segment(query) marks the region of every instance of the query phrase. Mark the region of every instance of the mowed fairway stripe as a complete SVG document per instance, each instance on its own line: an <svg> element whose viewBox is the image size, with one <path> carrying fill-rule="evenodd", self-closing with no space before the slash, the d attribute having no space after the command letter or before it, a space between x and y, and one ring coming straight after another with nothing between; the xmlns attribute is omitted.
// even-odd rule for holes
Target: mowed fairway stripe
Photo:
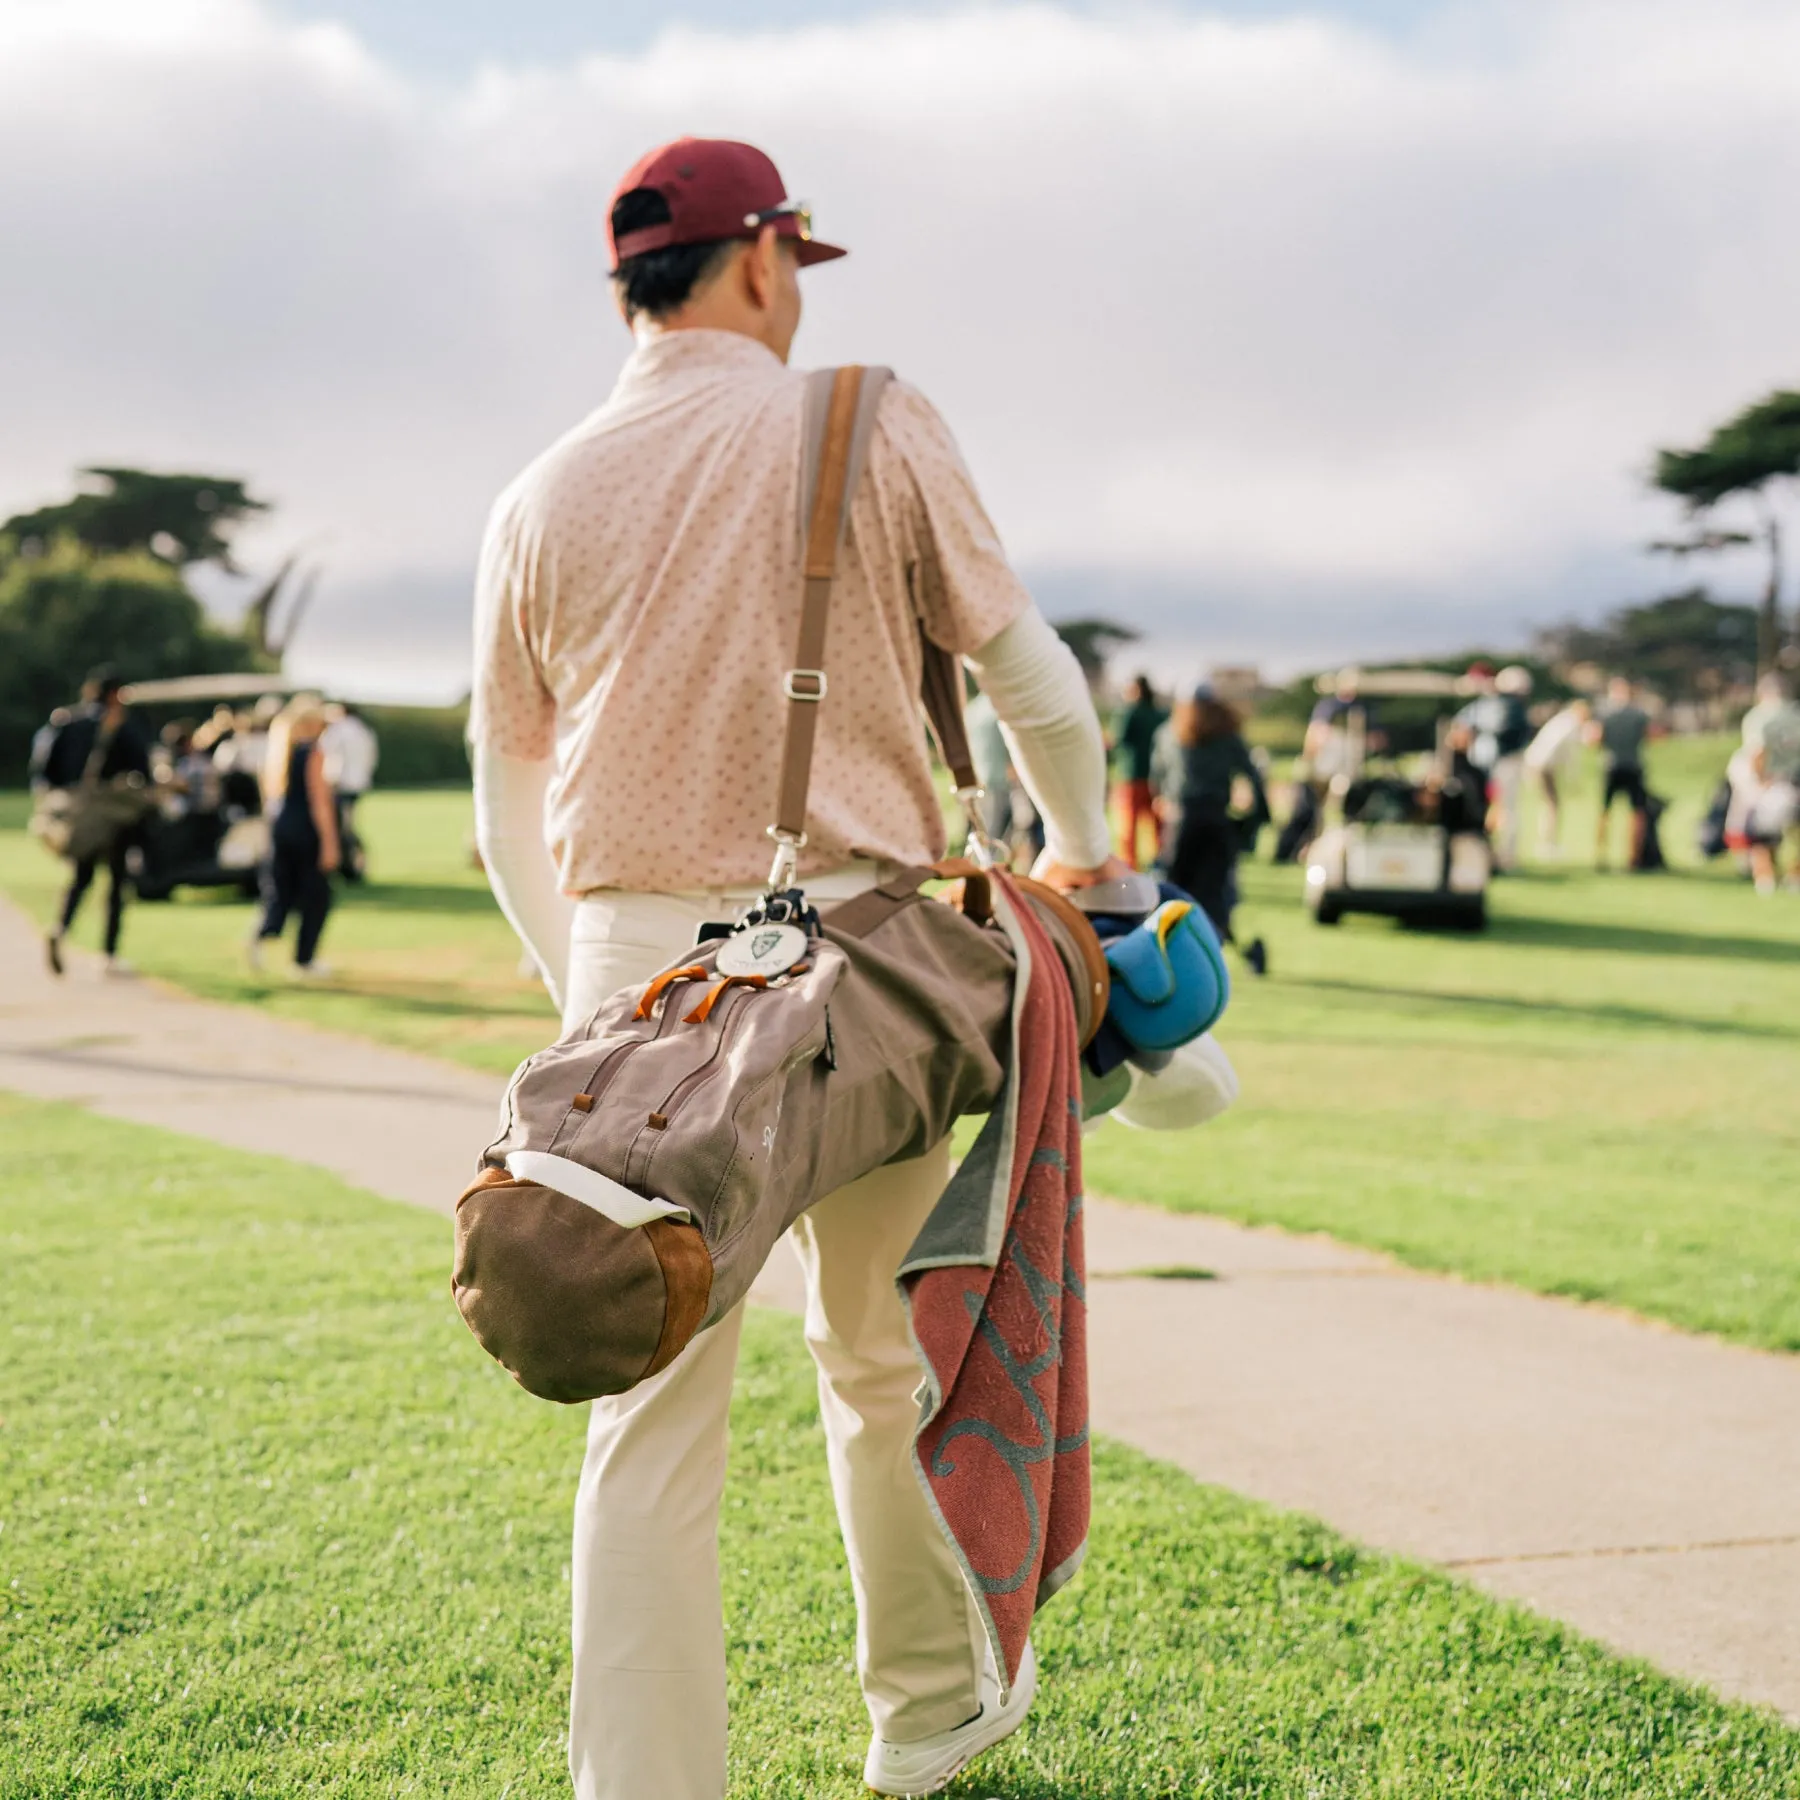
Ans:
<svg viewBox="0 0 1800 1800"><path fill-rule="evenodd" d="M524 1397L465 1337L445 1291L443 1221L375 1200L315 1171L39 1102L0 1100L0 1156L30 1177L0 1189L0 1235L10 1275L0 1408L0 1795L231 1798L254 1793L561 1795L568 1514L582 1418ZM1800 1734L1417 1567L1359 1550L1319 1525L1203 1487L1130 1451L1101 1446L1090 1565L1039 1621L1044 1687L1030 1724L954 1791L1019 1800L1129 1800L1196 1795L1517 1795L1770 1796L1800 1789ZM866 1729L851 1670L854 1631L807 1364L792 1321L765 1311L748 1322L722 1542L732 1656L735 1800L850 1800Z"/></svg>

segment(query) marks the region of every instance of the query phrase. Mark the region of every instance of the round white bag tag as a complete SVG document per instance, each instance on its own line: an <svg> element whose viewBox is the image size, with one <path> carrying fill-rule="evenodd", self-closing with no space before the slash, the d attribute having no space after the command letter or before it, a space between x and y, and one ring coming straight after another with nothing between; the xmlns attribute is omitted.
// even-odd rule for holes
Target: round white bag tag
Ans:
<svg viewBox="0 0 1800 1800"><path fill-rule="evenodd" d="M806 957L808 946L807 934L797 926L782 924L748 926L723 940L715 958L715 968L719 974L729 976L760 975L771 979L789 970Z"/></svg>

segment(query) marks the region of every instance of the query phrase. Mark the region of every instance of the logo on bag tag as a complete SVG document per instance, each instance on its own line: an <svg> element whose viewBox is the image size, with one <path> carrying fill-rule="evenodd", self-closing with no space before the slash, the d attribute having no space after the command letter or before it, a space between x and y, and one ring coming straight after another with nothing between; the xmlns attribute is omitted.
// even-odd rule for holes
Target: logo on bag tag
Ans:
<svg viewBox="0 0 1800 1800"><path fill-rule="evenodd" d="M776 924L753 926L735 933L721 943L715 961L718 974L730 976L759 975L772 978L787 971L805 958L808 945L807 933L794 925Z"/></svg>

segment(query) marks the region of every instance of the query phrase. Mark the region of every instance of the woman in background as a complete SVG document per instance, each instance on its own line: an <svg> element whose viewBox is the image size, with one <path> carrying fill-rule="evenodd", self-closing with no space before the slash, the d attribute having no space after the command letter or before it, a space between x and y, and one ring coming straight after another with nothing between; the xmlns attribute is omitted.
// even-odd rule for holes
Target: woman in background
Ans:
<svg viewBox="0 0 1800 1800"><path fill-rule="evenodd" d="M1169 863L1169 879L1192 895L1208 916L1223 943L1235 943L1231 916L1237 900L1236 867L1242 847L1242 820L1232 814L1233 790L1240 778L1249 784L1253 798L1252 818L1267 819L1268 807L1261 776L1245 745L1239 715L1203 684L1175 713L1175 734L1182 750L1181 814ZM1259 937L1242 950L1247 964L1259 975L1267 971L1266 948Z"/></svg>
<svg viewBox="0 0 1800 1800"><path fill-rule="evenodd" d="M1561 857L1562 803L1582 748L1582 738L1590 716L1590 707L1586 699L1576 698L1558 710L1540 729L1524 753L1524 768L1536 777L1541 793L1538 836L1540 854L1550 858Z"/></svg>
<svg viewBox="0 0 1800 1800"><path fill-rule="evenodd" d="M291 912L299 916L294 969L301 977L322 978L330 971L314 957L332 901L330 874L339 866L340 844L335 800L318 743L326 723L324 708L315 696L298 696L287 704L270 725L262 769L264 808L271 840L262 876L264 914L247 950L252 968L260 970L262 942L280 937Z"/></svg>

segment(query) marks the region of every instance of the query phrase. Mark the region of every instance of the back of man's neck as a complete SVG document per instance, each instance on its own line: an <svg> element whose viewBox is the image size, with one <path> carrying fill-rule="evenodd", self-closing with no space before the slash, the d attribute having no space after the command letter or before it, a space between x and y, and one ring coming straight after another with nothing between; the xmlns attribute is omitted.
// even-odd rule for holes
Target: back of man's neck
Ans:
<svg viewBox="0 0 1800 1800"><path fill-rule="evenodd" d="M656 342L679 334L699 332L726 333L744 338L775 354L779 353L764 334L732 315L713 316L702 309L656 319L643 315L633 322L633 335L638 348L646 348Z"/></svg>

